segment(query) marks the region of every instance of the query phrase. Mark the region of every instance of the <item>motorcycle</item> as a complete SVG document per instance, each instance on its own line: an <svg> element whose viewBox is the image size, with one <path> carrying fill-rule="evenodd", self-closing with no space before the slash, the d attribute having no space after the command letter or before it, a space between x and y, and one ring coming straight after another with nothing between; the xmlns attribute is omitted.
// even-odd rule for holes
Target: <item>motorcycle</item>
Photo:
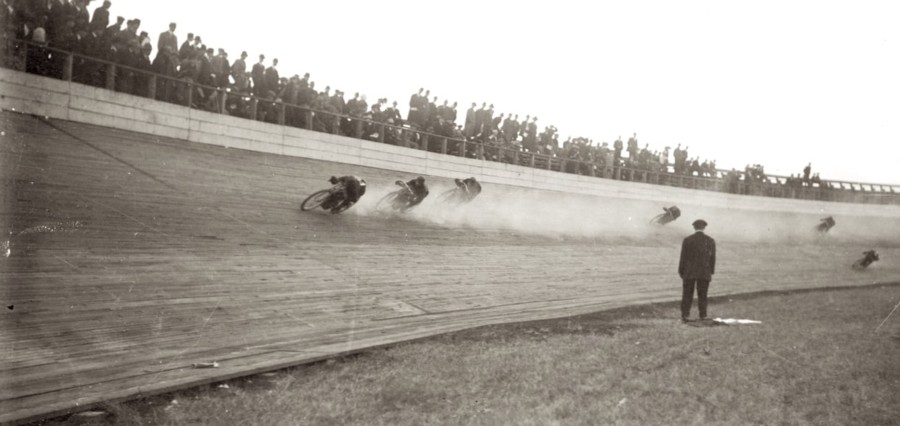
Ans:
<svg viewBox="0 0 900 426"><path fill-rule="evenodd" d="M650 220L650 224L665 225L675 220L681 216L680 209L676 206L669 207L663 207L664 213L657 215Z"/></svg>
<svg viewBox="0 0 900 426"><path fill-rule="evenodd" d="M835 226L836 222L832 216L820 219L820 223L815 227L816 232L823 234L828 232L831 228Z"/></svg>
<svg viewBox="0 0 900 426"><path fill-rule="evenodd" d="M864 251L863 254L865 256L857 260L851 267L855 270L862 270L866 268L874 262L879 260L878 253L874 250Z"/></svg>
<svg viewBox="0 0 900 426"><path fill-rule="evenodd" d="M413 206L414 195L411 189L403 181L396 181L395 183L402 188L389 193L380 199L376 204L375 209L378 211L384 211L389 209L403 213Z"/></svg>
<svg viewBox="0 0 900 426"><path fill-rule="evenodd" d="M313 193L304 200L301 205L301 211L307 211L320 207L326 210L330 210L344 199L344 192L341 184L336 184L330 188L321 190ZM344 204L337 210L332 212L332 214L337 214L342 212L351 206Z"/></svg>

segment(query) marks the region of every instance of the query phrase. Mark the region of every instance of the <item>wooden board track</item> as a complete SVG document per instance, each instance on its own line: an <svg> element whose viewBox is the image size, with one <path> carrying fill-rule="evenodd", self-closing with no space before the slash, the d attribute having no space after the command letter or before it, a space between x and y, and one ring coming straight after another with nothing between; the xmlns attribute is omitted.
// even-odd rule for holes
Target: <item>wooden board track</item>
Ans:
<svg viewBox="0 0 900 426"><path fill-rule="evenodd" d="M77 410L99 402L132 398L308 362L354 351L487 324L567 316L631 304L678 299L681 290L675 271L681 235L655 240L552 237L500 229L447 226L424 220L372 214L372 205L403 173L230 149L0 111L0 178L0 225L9 256L0 255L0 422L20 422ZM710 293L717 294L896 281L900 275L897 248L884 248L878 269L855 275L844 265L822 259L854 257L859 247L738 243L720 245L719 272ZM359 204L343 215L299 211L304 196L328 186L327 177L352 173L366 178L372 188ZM193 369L192 363L218 361L219 369ZM452 185L447 179L432 179L433 184ZM489 200L491 187L481 196Z"/></svg>

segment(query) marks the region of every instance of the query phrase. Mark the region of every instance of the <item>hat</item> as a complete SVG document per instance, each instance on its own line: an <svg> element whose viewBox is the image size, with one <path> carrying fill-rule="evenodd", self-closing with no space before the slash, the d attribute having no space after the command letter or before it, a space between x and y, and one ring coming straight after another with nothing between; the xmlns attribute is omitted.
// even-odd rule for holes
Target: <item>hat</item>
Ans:
<svg viewBox="0 0 900 426"><path fill-rule="evenodd" d="M701 230L706 228L707 224L706 220L700 219L696 219L692 224L695 230Z"/></svg>

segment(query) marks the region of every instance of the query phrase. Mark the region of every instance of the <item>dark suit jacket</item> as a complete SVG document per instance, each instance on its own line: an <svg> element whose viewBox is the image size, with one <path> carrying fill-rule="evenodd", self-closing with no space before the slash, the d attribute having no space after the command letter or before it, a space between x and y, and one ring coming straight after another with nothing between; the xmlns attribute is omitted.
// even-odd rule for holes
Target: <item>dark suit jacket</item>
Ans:
<svg viewBox="0 0 900 426"><path fill-rule="evenodd" d="M158 42L157 51L160 52L164 50L167 45L170 49L171 53L177 53L179 48L177 41L177 36L169 31L161 33L158 38Z"/></svg>
<svg viewBox="0 0 900 426"><path fill-rule="evenodd" d="M709 281L715 270L716 251L715 240L701 232L695 232L693 235L686 237L683 241L678 270L680 276L684 279L693 279Z"/></svg>
<svg viewBox="0 0 900 426"><path fill-rule="evenodd" d="M91 29L98 31L102 31L108 27L109 23L109 10L101 7L96 9L95 10L91 22Z"/></svg>

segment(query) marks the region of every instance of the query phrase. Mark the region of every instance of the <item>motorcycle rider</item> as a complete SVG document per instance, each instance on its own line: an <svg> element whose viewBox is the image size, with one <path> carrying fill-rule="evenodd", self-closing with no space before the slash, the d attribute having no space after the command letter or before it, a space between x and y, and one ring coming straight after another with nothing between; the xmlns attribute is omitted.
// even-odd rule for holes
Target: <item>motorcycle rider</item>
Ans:
<svg viewBox="0 0 900 426"><path fill-rule="evenodd" d="M828 216L828 217L820 219L820 224L816 228L818 232L823 233L828 232L831 228L835 226L836 222L832 216Z"/></svg>
<svg viewBox="0 0 900 426"><path fill-rule="evenodd" d="M455 182L458 188L463 191L466 195L466 201L470 201L474 199L482 190L481 185L474 177L470 177L463 180L458 179L454 179Z"/></svg>
<svg viewBox="0 0 900 426"><path fill-rule="evenodd" d="M864 257L858 260L853 266L854 269L864 269L870 265L874 262L879 260L878 253L874 250L870 250L863 252Z"/></svg>
<svg viewBox="0 0 900 426"><path fill-rule="evenodd" d="M394 182L399 186L406 188L409 192L407 199L407 204L400 211L404 211L422 202L422 200L430 193L425 183L425 179L422 175L405 183L400 180Z"/></svg>
<svg viewBox="0 0 900 426"><path fill-rule="evenodd" d="M681 214L680 209L676 206L672 205L674 206L668 207L663 207L663 209L666 213L668 215L674 220L678 218Z"/></svg>
<svg viewBox="0 0 900 426"><path fill-rule="evenodd" d="M329 182L335 185L340 185L340 189L332 195L332 197L322 206L325 210L330 208L332 215L349 208L359 200L366 192L366 181L357 177L352 175L339 177L331 176Z"/></svg>

